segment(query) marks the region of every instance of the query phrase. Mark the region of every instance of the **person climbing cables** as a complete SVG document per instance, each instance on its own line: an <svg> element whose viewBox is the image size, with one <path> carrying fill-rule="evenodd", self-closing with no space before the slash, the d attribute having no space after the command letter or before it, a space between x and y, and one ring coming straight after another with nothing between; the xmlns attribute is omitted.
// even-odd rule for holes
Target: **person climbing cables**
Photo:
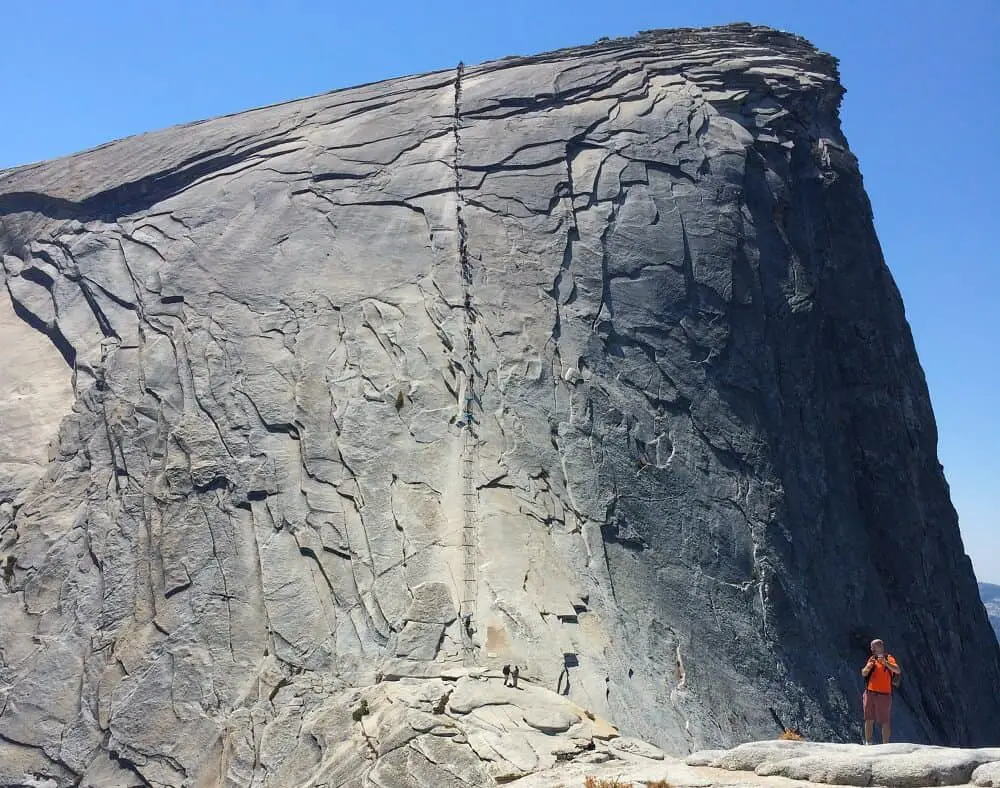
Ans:
<svg viewBox="0 0 1000 788"><path fill-rule="evenodd" d="M899 685L901 671L894 657L886 653L883 641L875 638L871 643L871 655L860 672L865 680L865 688L863 696L864 730L864 741L866 745L873 743L874 726L877 722L881 729L882 743L888 743L891 735L891 708L893 688Z"/></svg>

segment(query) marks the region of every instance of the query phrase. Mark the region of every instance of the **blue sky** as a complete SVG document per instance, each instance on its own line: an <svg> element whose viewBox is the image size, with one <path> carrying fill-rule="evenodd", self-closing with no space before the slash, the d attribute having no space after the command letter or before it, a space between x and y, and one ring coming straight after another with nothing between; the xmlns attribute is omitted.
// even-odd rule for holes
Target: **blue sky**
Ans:
<svg viewBox="0 0 1000 788"><path fill-rule="evenodd" d="M800 33L839 57L847 93L843 109L844 130L861 163L886 258L901 290L932 394L940 435L940 454L960 516L964 540L980 579L1000 583L1000 425L996 393L1000 388L1000 327L995 306L1000 290L997 241L991 234L1000 222L1000 42L1000 2L992 0L838 2L701 0L690 3L590 0L376 2L215 0L133 3L108 0L3 0L0 21L5 31L0 71L0 168L62 155L126 135L360 83L515 54L527 54L658 27L696 26L746 20Z"/></svg>

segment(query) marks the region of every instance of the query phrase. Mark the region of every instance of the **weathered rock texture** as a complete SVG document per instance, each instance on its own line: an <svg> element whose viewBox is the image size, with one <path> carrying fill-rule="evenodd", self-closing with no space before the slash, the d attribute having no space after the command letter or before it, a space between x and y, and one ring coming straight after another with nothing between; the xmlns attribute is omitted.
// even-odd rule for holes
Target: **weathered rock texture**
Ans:
<svg viewBox="0 0 1000 788"><path fill-rule="evenodd" d="M0 242L5 300L0 310L0 535L4 572L0 605L0 784L44 774L61 784L300 785L331 763L354 764L322 778L329 785L401 785L403 766L339 753L358 727L347 708L363 692L391 694L390 680L454 681L463 667L520 664L524 680L677 753L775 732L776 719L815 738L855 738L861 666L869 637L883 636L907 673L895 710L898 736L939 743L981 744L1000 739L1000 653L986 620L936 455L935 422L900 300L880 253L857 164L840 132L837 64L801 39L758 27L665 32L382 83L119 141L69 158L0 174ZM422 737L405 758L453 764L453 784L482 785L484 756L472 739L441 757L442 740ZM548 736L580 719L557 705L524 714L525 725ZM578 755L530 746L507 762Z"/></svg>
<svg viewBox="0 0 1000 788"><path fill-rule="evenodd" d="M623 753L599 741L594 747L595 760L608 756L603 762L563 764L536 772L517 781L518 788L583 788L588 777L619 788L641 788L662 781L674 788L805 788L817 785L854 786L882 786L886 788L921 788L950 785L995 788L1000 785L1000 748L962 749L910 744L893 744L870 746L773 740L747 743L730 750L716 750L695 753L682 761L668 756L658 760Z"/></svg>
<svg viewBox="0 0 1000 788"><path fill-rule="evenodd" d="M921 788L925 786L964 785L984 786L988 788L999 785L1000 748L962 749L904 744L891 744L871 746L783 741L762 741L744 744L730 751L711 751L693 754L686 759L687 765L751 772L762 778L779 777L801 782L850 786L885 786L889 788Z"/></svg>

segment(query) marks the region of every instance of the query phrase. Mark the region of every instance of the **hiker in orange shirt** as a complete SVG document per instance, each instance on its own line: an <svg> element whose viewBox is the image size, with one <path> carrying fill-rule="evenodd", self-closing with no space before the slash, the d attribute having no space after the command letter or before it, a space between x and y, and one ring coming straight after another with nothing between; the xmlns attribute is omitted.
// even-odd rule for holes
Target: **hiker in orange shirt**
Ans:
<svg viewBox="0 0 1000 788"><path fill-rule="evenodd" d="M873 744L874 723L881 725L882 743L888 743L891 735L891 713L892 691L899 683L901 671L893 656L886 653L883 641L877 638L871 642L871 655L861 671L865 681L865 690L863 696L864 726L864 744Z"/></svg>

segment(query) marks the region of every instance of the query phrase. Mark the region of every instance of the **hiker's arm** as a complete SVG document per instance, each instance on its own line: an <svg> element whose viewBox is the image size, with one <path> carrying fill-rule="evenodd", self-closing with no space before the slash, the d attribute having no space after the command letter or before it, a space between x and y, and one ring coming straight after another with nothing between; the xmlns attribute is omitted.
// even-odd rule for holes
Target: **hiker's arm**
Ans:
<svg viewBox="0 0 1000 788"><path fill-rule="evenodd" d="M902 672L898 665L895 661L886 661L886 666L893 674L898 675Z"/></svg>
<svg viewBox="0 0 1000 788"><path fill-rule="evenodd" d="M870 674L874 666L874 660L870 659L861 670L861 673L864 678L867 678Z"/></svg>

